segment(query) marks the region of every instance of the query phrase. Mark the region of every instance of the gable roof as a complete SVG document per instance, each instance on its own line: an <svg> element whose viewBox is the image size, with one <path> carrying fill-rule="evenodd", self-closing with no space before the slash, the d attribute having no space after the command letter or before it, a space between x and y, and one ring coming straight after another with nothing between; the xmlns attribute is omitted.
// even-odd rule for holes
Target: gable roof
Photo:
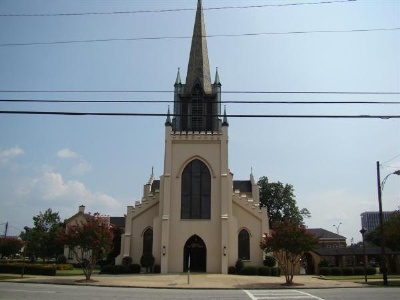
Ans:
<svg viewBox="0 0 400 300"><path fill-rule="evenodd" d="M307 228L307 231L311 233L320 240L333 239L337 240L340 239L342 240L346 240L346 237L340 235L324 229L320 228Z"/></svg>

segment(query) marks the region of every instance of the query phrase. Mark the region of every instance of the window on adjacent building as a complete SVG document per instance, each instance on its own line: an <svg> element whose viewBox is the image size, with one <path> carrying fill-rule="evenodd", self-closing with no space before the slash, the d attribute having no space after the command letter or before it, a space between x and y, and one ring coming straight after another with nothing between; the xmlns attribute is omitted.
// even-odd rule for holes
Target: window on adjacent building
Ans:
<svg viewBox="0 0 400 300"><path fill-rule="evenodd" d="M211 219L211 175L207 166L201 160L194 160L185 167L182 175L181 204L181 219Z"/></svg>
<svg viewBox="0 0 400 300"><path fill-rule="evenodd" d="M72 250L75 250L71 247L70 246L68 253L68 260L72 260L74 257L74 251Z"/></svg>
<svg viewBox="0 0 400 300"><path fill-rule="evenodd" d="M152 254L153 240L153 231L151 228L147 228L149 229L146 229L143 235L143 254L146 253L148 253Z"/></svg>
<svg viewBox="0 0 400 300"><path fill-rule="evenodd" d="M238 258L242 260L250 260L250 236L249 232L245 229L243 229L239 232L238 239Z"/></svg>

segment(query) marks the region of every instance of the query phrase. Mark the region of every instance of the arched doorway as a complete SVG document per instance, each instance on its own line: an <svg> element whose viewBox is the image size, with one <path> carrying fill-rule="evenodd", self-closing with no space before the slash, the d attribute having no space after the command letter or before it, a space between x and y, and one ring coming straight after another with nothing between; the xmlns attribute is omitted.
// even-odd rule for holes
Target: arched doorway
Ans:
<svg viewBox="0 0 400 300"><path fill-rule="evenodd" d="M206 246L203 240L197 235L194 235L188 239L184 247L184 269L183 267L184 272L188 272L189 254L190 256L190 272L206 272L207 253Z"/></svg>

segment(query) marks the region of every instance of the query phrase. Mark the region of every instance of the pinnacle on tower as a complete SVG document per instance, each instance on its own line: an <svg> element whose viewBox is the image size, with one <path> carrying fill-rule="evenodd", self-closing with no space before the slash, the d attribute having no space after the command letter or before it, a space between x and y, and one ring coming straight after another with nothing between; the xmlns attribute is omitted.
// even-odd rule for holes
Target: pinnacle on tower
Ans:
<svg viewBox="0 0 400 300"><path fill-rule="evenodd" d="M186 86L185 93L189 94L197 81L198 81L206 94L211 94L212 92L211 80L207 47L206 34L203 11L202 6L202 1L198 0L197 10L196 15L194 28L193 33L191 49L186 80Z"/></svg>

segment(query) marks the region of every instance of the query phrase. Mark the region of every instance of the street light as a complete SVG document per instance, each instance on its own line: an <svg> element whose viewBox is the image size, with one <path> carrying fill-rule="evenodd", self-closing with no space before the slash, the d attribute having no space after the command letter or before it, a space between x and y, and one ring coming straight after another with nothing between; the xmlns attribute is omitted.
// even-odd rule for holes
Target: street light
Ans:
<svg viewBox="0 0 400 300"><path fill-rule="evenodd" d="M365 279L365 283L367 283L367 263L365 247L364 235L366 231L367 230L363 228L359 231L362 235L362 239L363 251L363 260Z"/></svg>
<svg viewBox="0 0 400 300"><path fill-rule="evenodd" d="M342 223L341 222L337 225L333 225L334 228L335 226L338 236L339 234L339 230L340 226Z"/></svg>
<svg viewBox="0 0 400 300"><path fill-rule="evenodd" d="M380 180L380 165L379 161L376 162L377 168L377 176L378 194L379 216L379 221L381 240L381 257L383 281L383 285L388 285L387 271L386 260L386 255L385 250L386 244L385 240L384 231L382 203L382 193L385 183L389 176L394 174L396 175L400 175L400 170L398 170L389 174L384 178L382 182Z"/></svg>

